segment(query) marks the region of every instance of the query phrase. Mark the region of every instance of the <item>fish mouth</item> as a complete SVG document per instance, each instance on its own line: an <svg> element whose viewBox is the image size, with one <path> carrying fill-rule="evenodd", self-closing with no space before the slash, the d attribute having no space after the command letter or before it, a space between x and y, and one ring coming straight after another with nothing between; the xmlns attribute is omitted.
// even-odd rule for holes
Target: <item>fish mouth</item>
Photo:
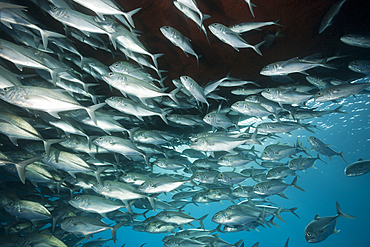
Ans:
<svg viewBox="0 0 370 247"><path fill-rule="evenodd" d="M307 242L310 243L316 243L316 242L314 238L310 238L306 236L307 237L305 237Z"/></svg>

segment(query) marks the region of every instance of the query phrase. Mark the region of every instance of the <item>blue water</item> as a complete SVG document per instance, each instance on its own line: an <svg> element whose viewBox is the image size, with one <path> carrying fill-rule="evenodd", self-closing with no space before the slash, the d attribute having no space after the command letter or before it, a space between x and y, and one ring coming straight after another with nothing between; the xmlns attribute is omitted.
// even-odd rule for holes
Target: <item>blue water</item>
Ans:
<svg viewBox="0 0 370 247"><path fill-rule="evenodd" d="M326 157L320 156L327 164L318 160L315 164L316 169L311 168L304 172L298 172L298 185L306 191L303 192L291 187L284 192L289 199L285 199L275 195L270 197L271 201L285 208L299 207L296 211L300 219L289 212L280 214L287 223L283 223L278 219L273 220L281 227L264 228L258 227L259 231L220 234L220 238L232 243L244 238L245 246L251 246L256 242L260 242L260 247L283 247L286 239L290 237L289 246L295 247L308 246L312 245L306 242L304 235L304 230L307 224L312 221L315 215L326 216L336 215L335 201L338 201L343 211L358 218L356 219L338 218L337 223L338 234L332 235L324 241L313 245L323 247L342 246L370 247L370 240L368 229L368 222L370 222L370 215L368 211L370 200L369 192L370 186L370 173L357 177L346 177L344 173L345 163L339 156L332 157L333 161ZM318 110L325 110L334 109L340 105L344 105L341 109L349 114L332 114L308 121L313 125L317 125L316 135L305 130L295 130L292 135L282 134L279 141L293 145L298 137L305 147L311 148L307 141L308 136L314 135L327 144L332 144L331 148L338 152L343 151L345 160L350 164L360 159L370 159L370 95L356 95L356 97L349 97L336 103L322 103L317 105L313 102L309 102L308 107L318 106ZM123 227L117 231L118 244L114 245L111 241L108 246L122 246L125 242L127 247L135 247L145 243L149 246L162 246L161 239L167 234L151 234L143 232L136 232L127 227ZM211 217L218 211L222 210L232 204L228 201L223 201L223 204L215 202L197 207L193 205L187 205L184 210L196 218L209 214L204 222L206 229L213 229L218 226L211 221ZM95 234L94 238L100 236L104 238L111 238L110 231L99 234ZM248 179L244 184L255 184ZM311 151L311 156L316 156L316 151ZM290 177L285 180L290 183L293 179ZM157 213L149 212L148 217ZM261 150L264 148L259 146L256 150ZM193 223L198 228L198 222ZM270 144L266 142L263 146Z"/></svg>

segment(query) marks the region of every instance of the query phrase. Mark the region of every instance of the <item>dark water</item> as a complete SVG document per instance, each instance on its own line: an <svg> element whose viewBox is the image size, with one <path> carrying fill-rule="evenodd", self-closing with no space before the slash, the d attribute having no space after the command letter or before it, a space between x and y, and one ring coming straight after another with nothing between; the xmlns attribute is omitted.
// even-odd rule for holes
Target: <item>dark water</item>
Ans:
<svg viewBox="0 0 370 247"><path fill-rule="evenodd" d="M183 75L195 76L199 84L225 76L229 70L234 71L236 77L240 76L244 79L259 80L264 87L280 85L270 79L259 75L259 70L269 63L299 56L305 56L318 52L332 57L336 52L351 56L338 61L338 70L329 73L312 70L310 74L325 77L333 77L345 80L365 76L348 70L346 65L351 61L357 59L370 59L370 52L366 49L347 46L339 41L340 36L352 31L357 34L369 34L369 10L363 1L348 1L343 7L343 14L338 14L336 22L323 33L320 39L317 35L318 22L309 25L314 29L304 30L305 23L297 20L303 20L308 23L311 17L295 16L294 9L281 8L280 16L268 16L257 20L283 19L279 22L288 27L284 31L288 36L275 42L269 50L261 49L264 56L257 58L253 51L242 50L238 53L227 45L219 42L214 36L211 40L213 45L218 45L213 52L205 48L207 44L203 36L201 42L196 42L199 37L192 37L195 49L203 56L197 69L194 56L187 58L175 47L157 33L151 33L147 12L134 19L139 31L145 31L139 27L149 28L142 35L142 41L156 53L161 52L165 53L164 59L159 62L160 69L168 70L170 76L165 82L166 86L173 87L170 80ZM369 174L357 177L346 177L343 172L346 165L340 157L334 156L332 162L328 157L321 156L327 164L317 160L314 169L310 168L305 172L298 172L298 185L306 191L303 192L291 187L284 192L289 199L285 199L275 195L270 197L270 201L286 208L298 207L296 212L300 218L288 213L281 214L287 223L283 223L278 219L274 220L280 228L257 227L259 231L219 234L221 238L233 244L243 238L246 247L260 241L260 247L283 247L286 239L290 238L289 246L298 247L311 245L304 239L304 229L317 213L321 216L331 216L336 214L335 201L339 202L343 212L356 216L357 219L338 218L337 228L341 231L315 246L343 246L370 247L370 240L368 226L370 215L368 211L370 202L369 191L370 187ZM294 131L290 134L279 134L280 138L275 140L269 139L261 146L255 145L256 151L262 151L265 146L279 142L295 145L297 138L309 149L307 138L314 135L327 144L332 144L331 148L338 152L343 151L344 158L349 164L361 159L370 159L370 96L366 93L342 99L334 103L316 103L311 99L306 106L318 110L332 110L342 105L341 110L349 114L335 113L318 118L302 121L317 126L314 134L301 130ZM145 243L149 246L163 246L161 239L168 234L154 234L133 231L130 227L121 227L117 232L117 243L107 242L106 246L117 246L136 247ZM185 212L196 218L209 214L203 223L207 229L213 229L218 226L210 220L215 213L232 205L228 200L221 203L215 202L208 204L188 205L184 208ZM87 56L94 56L108 66L113 62L109 55L94 51L82 45L76 45ZM226 8L228 1L217 1L217 7L208 9L219 13L208 13L219 18L213 21L222 22L220 16L229 15L230 9ZM219 94L227 97L230 105L243 97L230 95L229 89L221 89ZM202 128L172 128L180 134L194 132L202 132ZM160 121L154 121L144 118L150 128L168 128ZM94 235L92 239L103 238L111 238L110 230ZM303 75L293 75L292 78L299 83L307 85ZM254 9L257 16L264 3L255 1L258 7ZM171 192L158 197L163 200L170 200ZM213 3L210 1L198 1L201 7ZM191 113L203 116L207 113L205 106L202 113L195 111ZM9 145L4 137L4 146L1 151L6 152ZM218 105L217 101L211 101L211 109L217 109ZM250 122L257 124L262 121L271 121L266 118L262 120L254 119ZM248 179L242 185L254 185L254 181ZM59 25L51 21L49 25L60 30ZM104 93L109 94L109 90L104 90L105 85L102 81L103 89L98 94ZM158 5L167 6L165 1L156 1ZM144 1L140 1L148 8L144 11L150 11L150 6ZM295 4L285 1L288 3L278 2L280 6ZM239 16L235 16L232 24L238 23ZM168 25L169 20L165 20L159 26ZM285 182L290 183L294 177L288 177ZM149 212L146 216L154 216L157 212ZM301 25L301 28L288 28L293 25ZM1 38L11 39L1 32ZM177 146L179 152L187 146ZM154 173L164 171L154 167ZM117 56L116 61L124 59L124 56ZM327 9L323 8L320 13L321 17ZM252 162L247 167L259 165ZM312 156L316 157L316 151L311 151ZM303 3L308 6L319 3ZM145 210L133 209L139 213ZM283 15L290 11L291 16ZM38 12L40 19L45 18ZM37 8L30 4L32 10ZM2 181L8 186L10 182ZM224 48L227 52L219 52ZM249 67L251 70L243 74ZM145 220L142 216L137 220ZM200 226L195 222L194 227ZM112 222L104 220L107 224ZM221 6L226 6L222 11ZM158 17L163 14L158 12ZM114 94L120 95L115 90ZM157 126L151 125L158 122ZM299 29L301 33L295 33ZM229 58L222 60L224 56Z"/></svg>

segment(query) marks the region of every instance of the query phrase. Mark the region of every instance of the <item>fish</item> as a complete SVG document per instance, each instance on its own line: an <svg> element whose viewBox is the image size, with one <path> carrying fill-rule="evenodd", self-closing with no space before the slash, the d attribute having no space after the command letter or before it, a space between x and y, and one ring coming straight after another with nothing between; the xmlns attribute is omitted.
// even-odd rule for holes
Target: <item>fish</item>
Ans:
<svg viewBox="0 0 370 247"><path fill-rule="evenodd" d="M113 15L117 17L123 15L126 19L128 21L129 25L127 25L127 22L123 22L125 25L129 27L130 25L135 28L134 21L133 23L132 16L142 9L138 8L129 12L125 12L121 11L119 6L115 6L117 5L112 1L100 0L89 1L79 0L72 0L75 2L93 11L102 19L104 19L104 15ZM119 18L120 21L123 18Z"/></svg>
<svg viewBox="0 0 370 247"><path fill-rule="evenodd" d="M167 96L177 103L176 93L180 90L179 88L175 89L170 93L164 93L163 90L151 84L149 84L144 81L131 76L115 72L111 72L102 76L103 80L109 85L119 90L124 96L129 95L135 96L135 97L139 98L141 102L145 105L147 104L146 99L149 99L161 96Z"/></svg>
<svg viewBox="0 0 370 247"><path fill-rule="evenodd" d="M59 73L67 71L67 68L51 67L44 63L48 60L46 58L53 59L53 58L42 52L28 47L24 47L13 43L3 39L0 39L0 57L1 57L15 64L15 65L21 72L23 69L23 67L39 69L45 70L49 72L51 76L53 83L56 84Z"/></svg>
<svg viewBox="0 0 370 247"><path fill-rule="evenodd" d="M314 218L314 220L309 223L306 227L304 233L307 242L310 243L316 243L321 242L328 238L330 235L335 234L339 232L339 230L336 230L337 219L338 217L342 217L352 219L356 219L356 217L343 213L340 206L338 202L336 202L336 205L337 215L333 216L321 217L319 217L318 213Z"/></svg>
<svg viewBox="0 0 370 247"><path fill-rule="evenodd" d="M27 234L24 238L19 239L18 243L17 241L18 246L34 246L42 244L45 245L60 247L67 247L67 245L63 243L64 242L54 236L49 234L37 233L29 233L31 234Z"/></svg>
<svg viewBox="0 0 370 247"><path fill-rule="evenodd" d="M199 66L199 55L196 54L192 47L190 43L190 39L189 39L183 35L177 30L172 27L166 26L164 26L160 28L160 30L164 36L168 39L176 46L183 50L186 55L189 53L190 54L195 56L196 57L198 68Z"/></svg>
<svg viewBox="0 0 370 247"><path fill-rule="evenodd" d="M259 49L259 47L266 41L263 41L253 46L248 43L243 39L239 36L239 34L231 30L227 27L219 23L214 23L208 26L208 27L213 34L219 39L223 42L232 46L235 50L239 51L238 47L239 48L251 48L256 51L255 52L261 56L263 55Z"/></svg>
<svg viewBox="0 0 370 247"><path fill-rule="evenodd" d="M96 213L100 214L102 217L107 218L106 214L108 213L119 209L124 207L126 206L122 204L115 201L112 201L103 197L91 195L78 195L68 201L69 204L74 207L80 209L84 211Z"/></svg>
<svg viewBox="0 0 370 247"><path fill-rule="evenodd" d="M119 223L112 227L97 219L93 218L86 217L80 216L75 216L73 217L68 217L62 220L60 224L62 229L68 232L72 232L75 234L83 235L89 240L92 234L104 231L109 229L111 230L114 243L116 242L116 232L119 227L123 226L125 222L123 222Z"/></svg>
<svg viewBox="0 0 370 247"><path fill-rule="evenodd" d="M278 29L279 30L275 33L268 32L263 38L263 40L266 42L263 45L263 46L265 49L269 49L272 44L274 43L277 38L285 37L288 36L284 34L282 30L281 25Z"/></svg>
<svg viewBox="0 0 370 247"><path fill-rule="evenodd" d="M358 79L349 84L342 84L334 86L329 87L319 91L314 96L315 101L320 102L324 102L331 101L348 97L352 95L357 94L361 92L370 86L369 80L370 78L368 77L363 77L365 78ZM361 83L361 81L363 81L366 83Z"/></svg>
<svg viewBox="0 0 370 247"><path fill-rule="evenodd" d="M173 3L177 9L178 9L187 17L194 21L199 28L205 33L208 43L210 43L209 39L208 34L205 27L202 22L199 15L194 11L193 10L182 3L178 1L174 1ZM210 15L203 14L203 20L205 20L211 17Z"/></svg>
<svg viewBox="0 0 370 247"><path fill-rule="evenodd" d="M344 172L346 176L351 177L360 176L368 173L369 171L370 173L370 164L369 160L367 160L359 159L359 160L349 165L345 168Z"/></svg>
<svg viewBox="0 0 370 247"><path fill-rule="evenodd" d="M281 193L283 192L290 186L292 186L299 190L304 192L304 189L303 189L296 184L297 180L297 177L295 177L292 182L291 184L286 184L282 182L279 180L271 180L263 182L258 183L253 186L253 190L256 194L268 196L266 195L272 195L277 194L283 197L285 196Z"/></svg>
<svg viewBox="0 0 370 247"><path fill-rule="evenodd" d="M248 5L251 13L253 17L255 17L252 7L258 7L254 4L250 2L252 1L248 0L245 0L245 1Z"/></svg>
<svg viewBox="0 0 370 247"><path fill-rule="evenodd" d="M80 109L84 109L89 115L92 120L96 123L97 121L95 116L94 111L104 106L106 103L102 103L88 107L83 106L79 104L76 100L71 97L64 94L56 90L49 89L30 86L14 86L12 87L3 88L0 92L0 99L12 104L29 109L38 110L43 111L48 113L52 116L56 118L61 118L57 113L64 111L70 111Z"/></svg>
<svg viewBox="0 0 370 247"><path fill-rule="evenodd" d="M262 96L269 100L279 103L280 105L285 104L301 104L305 102L314 97L314 95L305 93L301 93L294 90L287 90L276 88L270 88L263 90L261 93Z"/></svg>
<svg viewBox="0 0 370 247"><path fill-rule="evenodd" d="M266 26L275 25L281 26L283 25L276 23L279 21L277 20L278 21L258 22L247 22L236 24L227 28L236 33L244 33L249 31L258 29Z"/></svg>
<svg viewBox="0 0 370 247"><path fill-rule="evenodd" d="M305 71L311 69L318 67L322 67L330 69L338 69L334 67L326 64L321 61L317 62L315 61L311 61L303 59L300 59L296 57L297 58L293 58L286 61L282 61L269 64L264 67L260 72L261 75L270 76L284 76L288 75L292 73L299 73L307 75L309 74Z"/></svg>
<svg viewBox="0 0 370 247"><path fill-rule="evenodd" d="M353 60L355 61L351 61L348 65L348 68L353 71L356 72L368 75L369 73L370 75L370 61L366 60Z"/></svg>
<svg viewBox="0 0 370 247"><path fill-rule="evenodd" d="M369 36L350 34L349 34L342 36L340 39L342 42L348 45L363 48L370 48L370 38Z"/></svg>
<svg viewBox="0 0 370 247"><path fill-rule="evenodd" d="M348 165L343 156L343 151L339 153L338 153L334 151L331 148L327 147L331 145L324 144L321 140L313 136L310 136L307 140L314 150L318 151L317 152L326 156L331 160L333 161L331 157L334 156L340 156L347 165Z"/></svg>
<svg viewBox="0 0 370 247"><path fill-rule="evenodd" d="M27 200L19 200L17 201L11 202L8 204L4 206L4 210L13 215L20 218L24 218L29 220L31 221L33 225L35 225L37 221L49 219L52 219L53 217L48 209L47 209L42 205L40 203Z"/></svg>
<svg viewBox="0 0 370 247"><path fill-rule="evenodd" d="M342 6L346 1L347 0L341 0L332 5L328 11L323 18L320 24L319 30L319 34L320 34L328 27L332 25L332 21L334 17L338 14Z"/></svg>
<svg viewBox="0 0 370 247"><path fill-rule="evenodd" d="M204 227L203 220L209 215L207 214L197 219L187 214L181 212L173 211L163 211L159 213L155 216L155 217L161 221L168 223L173 223L178 225L187 224L188 224L194 221L198 221L202 229L206 229Z"/></svg>

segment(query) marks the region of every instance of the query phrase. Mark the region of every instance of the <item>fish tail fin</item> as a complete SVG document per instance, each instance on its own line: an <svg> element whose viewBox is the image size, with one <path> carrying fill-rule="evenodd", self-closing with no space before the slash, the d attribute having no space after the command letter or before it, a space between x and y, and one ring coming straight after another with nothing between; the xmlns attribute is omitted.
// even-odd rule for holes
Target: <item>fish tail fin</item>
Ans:
<svg viewBox="0 0 370 247"><path fill-rule="evenodd" d="M305 148L299 140L299 138L297 138L296 147L300 148L304 153L311 157L313 157L311 155L306 152L309 151L309 149Z"/></svg>
<svg viewBox="0 0 370 247"><path fill-rule="evenodd" d="M166 76L162 78L160 74L159 74L161 78L162 79L158 80L159 83L162 88L164 87L164 82L163 84L164 80L168 77ZM158 69L159 73L163 72L167 72L164 70L159 70Z"/></svg>
<svg viewBox="0 0 370 247"><path fill-rule="evenodd" d="M295 210L299 209L296 207L295 207L288 209L288 210L297 217L300 218L295 212Z"/></svg>
<svg viewBox="0 0 370 247"><path fill-rule="evenodd" d="M84 86L83 87L83 89L85 92L89 92L89 88L92 87L101 85L98 83L85 83L80 85Z"/></svg>
<svg viewBox="0 0 370 247"><path fill-rule="evenodd" d="M340 152L339 156L340 154L340 156L347 165L348 165L348 164L344 158L343 156L343 152L344 151Z"/></svg>
<svg viewBox="0 0 370 247"><path fill-rule="evenodd" d="M95 124L97 124L97 120L95 115L95 111L100 108L104 106L105 105L106 105L105 101L104 103L102 103L90 106L91 107L85 107L86 111Z"/></svg>
<svg viewBox="0 0 370 247"><path fill-rule="evenodd" d="M202 28L205 34L207 40L210 45L210 43L209 36L205 28Z"/></svg>
<svg viewBox="0 0 370 247"><path fill-rule="evenodd" d="M356 219L357 218L348 214L343 213L343 211L342 211L340 206L338 202L336 202L336 206L337 214L340 218L341 217L352 219Z"/></svg>
<svg viewBox="0 0 370 247"><path fill-rule="evenodd" d="M17 171L19 177L22 183L25 184L25 169L28 165L33 163L34 162L39 160L43 157L34 157L20 162L15 164Z"/></svg>
<svg viewBox="0 0 370 247"><path fill-rule="evenodd" d="M259 246L259 242L257 242L251 247L258 247Z"/></svg>
<svg viewBox="0 0 370 247"><path fill-rule="evenodd" d="M147 197L149 201L153 211L157 210L156 209L154 198L156 196L149 196L151 197Z"/></svg>
<svg viewBox="0 0 370 247"><path fill-rule="evenodd" d="M220 223L215 229L211 230L212 233L217 231L222 233L226 233L225 232L221 230L222 225Z"/></svg>
<svg viewBox="0 0 370 247"><path fill-rule="evenodd" d="M249 1L249 3L247 0L248 6L249 4L250 11L254 19L255 18L254 11L253 13L253 8L251 7L257 7L257 6Z"/></svg>
<svg viewBox="0 0 370 247"><path fill-rule="evenodd" d="M66 140L64 139L49 139L47 140L43 140L45 152L47 157L48 155L49 157L50 151L50 146L53 144L58 143Z"/></svg>
<svg viewBox="0 0 370 247"><path fill-rule="evenodd" d="M172 109L161 109L160 117L161 117L164 122L168 125L169 124L167 119L166 116L168 113L172 112Z"/></svg>
<svg viewBox="0 0 370 247"><path fill-rule="evenodd" d="M66 72L70 69L62 68L54 68L56 69L52 69L52 71L50 73L54 86L56 86L57 81L58 77L58 74L62 72Z"/></svg>
<svg viewBox="0 0 370 247"><path fill-rule="evenodd" d="M304 192L306 191L297 185L297 177L295 177L291 184L291 186L295 187L295 188Z"/></svg>
<svg viewBox="0 0 370 247"><path fill-rule="evenodd" d="M203 216L197 220L199 223L202 229L205 229L203 222L203 220L209 215L207 214Z"/></svg>
<svg viewBox="0 0 370 247"><path fill-rule="evenodd" d="M303 128L308 131L312 133L316 133L314 131L308 128L310 125L311 124L306 124L302 123L299 121L298 120L299 125L303 127L301 128ZM313 125L312 127L314 127Z"/></svg>
<svg viewBox="0 0 370 247"><path fill-rule="evenodd" d="M40 33L44 48L46 51L48 44L48 38L50 37L61 38L65 38L66 36L52 31L44 30L40 28L40 30L39 28Z"/></svg>
<svg viewBox="0 0 370 247"><path fill-rule="evenodd" d="M253 46L252 46L255 51L261 56L262 56L262 54L260 50L259 51L259 47L265 43L265 41L261 41L261 42Z"/></svg>
<svg viewBox="0 0 370 247"><path fill-rule="evenodd" d="M153 63L155 67L155 68L159 68L158 67L157 59L165 54L161 53L158 53L160 54L150 54L151 57L153 61ZM161 78L159 70L157 70L157 73Z"/></svg>
<svg viewBox="0 0 370 247"><path fill-rule="evenodd" d="M259 217L262 221L262 222L268 226L270 229L271 227L267 221L266 222L265 215L265 209L264 207L259 216Z"/></svg>
<svg viewBox="0 0 370 247"><path fill-rule="evenodd" d="M257 131L258 133L257 127L251 137L252 140L257 144L262 145L262 144L257 138Z"/></svg>
<svg viewBox="0 0 370 247"><path fill-rule="evenodd" d="M115 32L117 33L110 34L112 33L107 33L108 36L110 41L111 41L112 44L115 50L117 50L116 38L117 37L119 36L119 33Z"/></svg>
<svg viewBox="0 0 370 247"><path fill-rule="evenodd" d="M240 247L244 246L243 239L242 239L238 241L232 246L239 247L240 245Z"/></svg>
<svg viewBox="0 0 370 247"><path fill-rule="evenodd" d="M115 244L117 240L116 236L116 233L117 229L118 229L126 223L126 221L122 222L121 222L117 224L111 228L112 236L114 242Z"/></svg>
<svg viewBox="0 0 370 247"><path fill-rule="evenodd" d="M126 12L123 14L129 23L134 29L135 27L135 25L132 19L132 16L142 9L141 7L139 8L138 8L128 12Z"/></svg>
<svg viewBox="0 0 370 247"><path fill-rule="evenodd" d="M284 246L284 247L288 247L289 239L290 238L288 238Z"/></svg>
<svg viewBox="0 0 370 247"><path fill-rule="evenodd" d="M340 111L340 110L343 106L344 105L340 106L333 110L333 112L337 113L350 114L348 112Z"/></svg>
<svg viewBox="0 0 370 247"><path fill-rule="evenodd" d="M101 176L100 176L102 172L109 168L111 168L107 166L105 167L100 167L95 171L94 171L96 179L99 185L100 183L101 185Z"/></svg>
<svg viewBox="0 0 370 247"><path fill-rule="evenodd" d="M83 55L80 55L80 68L83 68L85 61L85 59Z"/></svg>
<svg viewBox="0 0 370 247"><path fill-rule="evenodd" d="M283 206L281 206L275 211L274 215L280 220L285 223L287 222L281 217L279 213L281 212Z"/></svg>
<svg viewBox="0 0 370 247"><path fill-rule="evenodd" d="M126 18L124 18L124 14L121 15L119 14L113 16L118 20L128 28L129 28L130 32L134 32L135 31L128 22Z"/></svg>
<svg viewBox="0 0 370 247"><path fill-rule="evenodd" d="M176 97L176 95L181 89L182 88L177 88L175 89L168 94L168 95L173 101L179 105L181 105Z"/></svg>
<svg viewBox="0 0 370 247"><path fill-rule="evenodd" d="M275 219L275 215L272 217L271 218L268 222L269 224L273 225L278 228L280 228L273 220Z"/></svg>
<svg viewBox="0 0 370 247"><path fill-rule="evenodd" d="M195 56L197 61L197 66L199 69L199 59L201 56L202 55L197 55L195 52Z"/></svg>

